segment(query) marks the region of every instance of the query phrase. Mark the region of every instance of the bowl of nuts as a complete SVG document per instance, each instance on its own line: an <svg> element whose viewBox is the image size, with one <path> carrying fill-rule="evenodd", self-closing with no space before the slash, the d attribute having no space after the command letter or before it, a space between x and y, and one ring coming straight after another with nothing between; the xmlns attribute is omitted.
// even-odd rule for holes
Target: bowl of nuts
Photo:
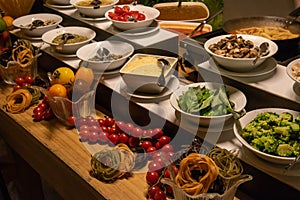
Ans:
<svg viewBox="0 0 300 200"><path fill-rule="evenodd" d="M278 50L278 46L272 41L266 38L258 36L242 34L228 34L214 37L206 41L204 45L205 50L213 57L217 64L226 69L231 71L240 72L246 72L258 67L268 58L272 57Z"/></svg>

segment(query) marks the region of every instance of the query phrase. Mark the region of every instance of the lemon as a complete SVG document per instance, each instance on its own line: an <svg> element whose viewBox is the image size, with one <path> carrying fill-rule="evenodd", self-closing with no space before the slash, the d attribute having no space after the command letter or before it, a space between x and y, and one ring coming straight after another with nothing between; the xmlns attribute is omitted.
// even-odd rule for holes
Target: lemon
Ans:
<svg viewBox="0 0 300 200"><path fill-rule="evenodd" d="M61 84L69 88L73 85L74 81L74 77L75 77L74 73L70 68L66 67L59 67L52 73L51 78L51 84Z"/></svg>
<svg viewBox="0 0 300 200"><path fill-rule="evenodd" d="M6 29L7 28L6 23L1 17L0 20L0 33L4 32Z"/></svg>

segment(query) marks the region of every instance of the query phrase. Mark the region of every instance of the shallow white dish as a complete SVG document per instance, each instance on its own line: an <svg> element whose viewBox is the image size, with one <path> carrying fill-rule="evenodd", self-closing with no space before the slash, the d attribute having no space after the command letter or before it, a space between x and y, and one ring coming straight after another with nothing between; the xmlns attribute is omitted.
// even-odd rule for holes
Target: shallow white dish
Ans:
<svg viewBox="0 0 300 200"><path fill-rule="evenodd" d="M120 41L112 40L111 41L107 40L108 41L95 42L84 46L77 50L76 54L78 58L86 62L87 62L89 68L92 68L93 70L100 71L113 70L117 68L119 68L125 63L128 58L128 57L132 55L134 51L134 47L130 44L129 43ZM121 55L122 57L118 59L111 61L110 60L108 64L105 64L108 62L98 61L93 61L89 59L93 57L97 54L96 53L100 47L103 47L109 50L111 54L117 55Z"/></svg>
<svg viewBox="0 0 300 200"><path fill-rule="evenodd" d="M255 46L259 46L261 43L265 42L269 43L269 49L270 53L265 56L259 57L256 63L254 65L253 60L254 62L255 58L237 58L227 57L220 55L216 54L209 49L210 45L218 43L220 40L230 36L232 36L232 34L226 34L228 35L223 35L214 37L206 41L204 45L204 49L214 58L216 62L228 70L235 72L246 72L250 71L254 69L264 62L267 58L271 57L277 52L278 48L277 44L274 42L268 39L262 37L251 35L239 34L235 34L239 37L240 36L245 40L249 40L253 42Z"/></svg>
<svg viewBox="0 0 300 200"><path fill-rule="evenodd" d="M265 153L258 150L254 148L244 139L243 140L242 136L238 133L237 128L235 123L233 129L236 137L242 144L243 146L259 157L265 160L270 162L279 164L286 165L293 161L296 158L292 157L285 157L277 156ZM262 108L264 109L259 109L250 111L246 113L243 117L240 118L240 122L242 127L243 128L253 120L257 115L258 114L264 112L274 112L278 114L279 114L283 112L288 112L294 115L294 117L300 115L300 112L295 111L287 109L279 108Z"/></svg>
<svg viewBox="0 0 300 200"><path fill-rule="evenodd" d="M106 17L89 17L84 15L77 10L76 10L74 14L75 14L75 17L77 17L83 20L90 21L100 21L107 20Z"/></svg>
<svg viewBox="0 0 300 200"><path fill-rule="evenodd" d="M105 13L105 17L112 22L113 25L117 28L121 30L128 30L133 29L144 28L150 26L155 19L159 16L159 11L156 9L152 7L142 5L138 4L139 5L134 5L128 4L128 7L129 5L131 11L139 11L139 12L144 14L145 16L145 20L135 22L133 21L122 21L114 20L109 17L109 13L111 12L114 13L114 9L109 10ZM122 5L119 6L122 7Z"/></svg>
<svg viewBox="0 0 300 200"><path fill-rule="evenodd" d="M96 34L93 30L88 28L76 26L71 26L67 27L63 27L52 30L47 32L42 35L42 40L46 43L50 45L53 50L59 53L64 54L75 54L77 50L78 49L83 46L87 44L92 40L95 38ZM54 38L64 33L77 34L77 35L86 36L88 39L84 41L70 44L65 44L61 46L61 45L52 42Z"/></svg>
<svg viewBox="0 0 300 200"><path fill-rule="evenodd" d="M60 5L54 4L51 2L47 1L45 4L46 6L58 9L67 9L74 8L74 6L70 4L66 5Z"/></svg>
<svg viewBox="0 0 300 200"><path fill-rule="evenodd" d="M27 15L17 18L13 21L13 25L18 28L20 28L23 33L28 36L33 37L40 37L46 32L55 29L62 21L63 20L61 16L55 14L47 13L39 13L37 14L33 14ZM45 26L40 26L33 29L30 26L31 23L36 20L40 20L44 22L50 20L54 22L50 24Z"/></svg>
<svg viewBox="0 0 300 200"><path fill-rule="evenodd" d="M78 6L77 3L83 0L70 0L70 4L71 4L81 13L85 16L87 17L91 17L95 18L102 17L105 15L106 11L107 11L113 8L113 6L117 4L119 0L112 0L112 3L108 5L100 6L96 8L95 8L92 6Z"/></svg>
<svg viewBox="0 0 300 200"><path fill-rule="evenodd" d="M154 21L147 27L134 29L128 30L121 32L118 33L118 35L130 37L135 37L147 35L155 32L159 30L160 27L159 26L158 22Z"/></svg>
<svg viewBox="0 0 300 200"><path fill-rule="evenodd" d="M298 80L292 73L292 67L297 64L299 67L299 71L300 69L300 58L299 58L295 60L294 60L288 64L288 66L286 68L287 73L290 78L294 80L297 84L300 84L300 77L299 75Z"/></svg>
<svg viewBox="0 0 300 200"><path fill-rule="evenodd" d="M162 86L158 86L158 78L161 73L161 68L162 64L157 60L163 58L169 62L169 66L166 67L164 73L165 83L167 84L171 77L177 64L178 58L176 57L164 56L149 54L136 53L135 55L131 57L129 61L121 68L120 73L122 78L126 84L128 88L132 91L155 94L162 92L166 85Z"/></svg>
<svg viewBox="0 0 300 200"><path fill-rule="evenodd" d="M277 61L272 57L271 58L267 58L261 65L254 69L250 71L246 72L236 72L228 70L219 65L212 59L209 60L209 63L213 70L218 72L218 71L222 74L230 76L241 77L247 78L261 76L266 75L272 72L276 69L277 65Z"/></svg>
<svg viewBox="0 0 300 200"><path fill-rule="evenodd" d="M186 91L191 87L204 87L204 86L209 89L218 88L224 84L209 82L201 82L199 83L195 83L179 87L176 91L174 91L170 98L170 102L173 108L181 114L181 117L183 117L188 120L199 125L200 126L209 126L224 123L233 116L232 115L231 113L226 115L218 116L202 116L189 113L186 112L180 109L178 105L178 100L182 93ZM229 100L235 105L233 109L236 111L241 111L245 108L247 101L246 97L243 92L231 86L225 84L225 88L229 95Z"/></svg>

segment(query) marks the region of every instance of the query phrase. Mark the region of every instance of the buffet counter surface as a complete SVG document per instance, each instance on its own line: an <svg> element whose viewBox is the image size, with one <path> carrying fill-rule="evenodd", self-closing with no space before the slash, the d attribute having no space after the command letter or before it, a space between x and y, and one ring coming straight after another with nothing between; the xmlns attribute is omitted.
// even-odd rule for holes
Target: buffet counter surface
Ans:
<svg viewBox="0 0 300 200"><path fill-rule="evenodd" d="M99 181L93 178L89 175L91 154L79 140L78 134L76 129L69 129L55 119L50 121L33 122L32 115L33 107L21 114L13 114L7 113L3 107L5 103L5 96L11 92L13 88L1 83L0 88L0 103L1 109L0 116L0 120L7 123L5 127L1 125L0 131L1 135L10 146L19 154L57 191L66 199L145 199L145 193L147 188L147 184L145 180L145 174L135 174L127 180L123 179L119 180L112 184L107 184ZM215 130L211 130L188 123L179 122L176 116L174 108L170 104L168 96L151 97L147 98L132 95L127 92L123 82L118 72L105 72L99 82L106 87L129 100L171 123L181 127L204 138L208 134L212 134L216 133L220 134L215 142L219 146L228 149L239 149L239 157L246 163L300 192L300 163L296 164L293 168L288 171L284 171L284 166L276 165L267 162L260 159L244 149L234 135L232 130L233 122L229 121L223 128ZM254 82L249 82L248 78L237 77L233 77L227 74L221 74L222 76L231 78L248 86L280 98L284 102L292 102L295 106L299 105L300 99L300 89L287 75L285 66L276 64L273 70ZM104 20L90 21L83 19L74 8L62 9L52 7L51 9L57 11L112 34L117 34L117 32L112 26L110 22ZM63 57L52 52L48 45L43 44L42 48L43 52L76 70L79 65L79 59L75 57ZM154 41L153 38L162 38L161 35L164 35L162 41L168 39L172 40L177 39L173 33L159 29L157 33L152 35L152 39L147 38L147 41ZM212 71L210 61L207 61L198 66L199 71L203 70ZM181 85L189 83L186 79L180 75L175 77ZM138 45L144 44L145 39L138 40L136 37L133 42ZM41 45L41 41L32 41L35 46ZM264 97L259 97L254 94L251 98L255 99ZM50 8L52 5L44 5ZM99 112L100 117L104 114ZM48 71L42 66L44 71Z"/></svg>

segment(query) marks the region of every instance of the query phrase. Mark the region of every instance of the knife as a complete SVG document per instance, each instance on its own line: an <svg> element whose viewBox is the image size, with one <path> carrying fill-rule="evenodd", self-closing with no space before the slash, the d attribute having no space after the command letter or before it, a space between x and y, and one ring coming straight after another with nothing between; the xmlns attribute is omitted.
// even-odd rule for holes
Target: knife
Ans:
<svg viewBox="0 0 300 200"><path fill-rule="evenodd" d="M204 25L213 19L221 13L223 12L223 9L220 10L216 12L212 15L210 16L205 20L200 23L194 30L189 33L188 37L192 37L197 31L202 29Z"/></svg>

